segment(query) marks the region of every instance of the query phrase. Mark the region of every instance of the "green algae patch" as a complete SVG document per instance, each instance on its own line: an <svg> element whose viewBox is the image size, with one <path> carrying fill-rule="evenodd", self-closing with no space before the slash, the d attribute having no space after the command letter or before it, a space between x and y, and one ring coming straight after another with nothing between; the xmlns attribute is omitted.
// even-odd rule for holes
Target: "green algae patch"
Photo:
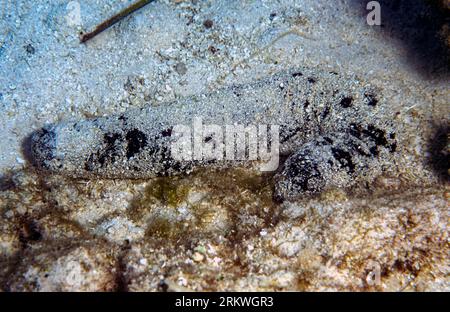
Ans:
<svg viewBox="0 0 450 312"><path fill-rule="evenodd" d="M127 211L128 216L135 222L140 222L144 219L146 214L151 211L153 206L163 206L167 208L175 208L181 203L185 201L189 191L189 187L186 183L187 179L182 179L178 177L162 177L151 181L149 185L147 185L141 195L136 197L131 203L129 208Z"/></svg>
<svg viewBox="0 0 450 312"><path fill-rule="evenodd" d="M152 219L148 226L146 230L146 237L158 238L169 239L179 239L186 231L182 222L173 222L167 218L161 217L157 217Z"/></svg>
<svg viewBox="0 0 450 312"><path fill-rule="evenodd" d="M163 204L167 205L171 207L175 207L185 200L189 190L188 186L184 184L182 180L175 178L159 178L148 186L145 191L147 198L152 198L156 199Z"/></svg>
<svg viewBox="0 0 450 312"><path fill-rule="evenodd" d="M145 188L131 203L127 211L129 217L146 228L146 238L151 239L164 239L189 241L198 238L227 236L239 239L249 233L254 233L273 223L278 214L274 212L276 206L272 199L272 175L264 175L242 168L225 170L202 170L186 177L161 177L149 183Z"/></svg>

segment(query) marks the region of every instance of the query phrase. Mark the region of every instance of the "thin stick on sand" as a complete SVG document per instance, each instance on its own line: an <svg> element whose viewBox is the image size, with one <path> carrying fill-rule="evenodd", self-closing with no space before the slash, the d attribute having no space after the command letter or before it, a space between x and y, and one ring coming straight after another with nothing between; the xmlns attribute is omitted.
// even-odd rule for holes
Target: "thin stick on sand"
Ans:
<svg viewBox="0 0 450 312"><path fill-rule="evenodd" d="M151 2L155 0L139 0L134 3L117 14L113 16L107 20L96 26L94 30L90 32L82 34L80 38L80 43L84 43L91 39L108 28L112 26L124 18L143 7Z"/></svg>

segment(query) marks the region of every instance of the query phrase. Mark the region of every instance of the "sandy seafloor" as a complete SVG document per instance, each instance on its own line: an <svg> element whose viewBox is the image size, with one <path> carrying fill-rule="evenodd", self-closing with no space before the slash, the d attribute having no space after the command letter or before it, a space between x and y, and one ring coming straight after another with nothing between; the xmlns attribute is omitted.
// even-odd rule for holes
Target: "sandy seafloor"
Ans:
<svg viewBox="0 0 450 312"><path fill-rule="evenodd" d="M444 141L448 134L449 102L449 62L436 36L439 20L420 0L382 3L382 26L369 26L366 21L365 1L354 0L242 1L157 1L140 10L86 44L79 44L79 31L88 30L132 1L1 1L0 38L0 169L3 176L0 200L0 285L2 290L330 290L450 290L448 249L449 192L446 168L442 168L442 159L449 155ZM398 164L369 186L359 186L351 190L336 190L279 206L271 202L270 185L264 178L236 170L223 173L204 173L180 178L146 181L71 180L37 172L30 168L20 148L25 137L46 123L72 118L85 118L123 112L128 108L154 105L233 84L245 83L299 65L357 75L382 87L404 130ZM205 20L212 20L212 28L204 27Z"/></svg>

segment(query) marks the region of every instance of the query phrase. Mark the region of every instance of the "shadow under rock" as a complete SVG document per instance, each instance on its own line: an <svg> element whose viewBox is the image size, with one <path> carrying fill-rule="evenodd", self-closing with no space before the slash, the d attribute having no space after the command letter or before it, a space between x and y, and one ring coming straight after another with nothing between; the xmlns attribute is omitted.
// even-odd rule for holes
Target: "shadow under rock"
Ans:
<svg viewBox="0 0 450 312"><path fill-rule="evenodd" d="M407 54L407 62L411 66L425 78L430 79L436 78L441 79L448 79L450 76L450 47L446 46L440 34L443 26L450 24L450 10L446 10L435 5L429 3L433 1L419 0L379 0L381 8L381 26L367 26L370 27L377 27L381 33L385 36L396 40L405 46ZM360 11L362 16L366 18L369 11L365 8L369 0L350 0L351 6Z"/></svg>
<svg viewBox="0 0 450 312"><path fill-rule="evenodd" d="M450 177L449 173L450 167L450 152L449 148L450 142L449 143L450 135L450 127L448 124L442 125L443 124L435 126L434 134L431 137L428 142L428 150L429 156L427 160L428 164L439 178L443 182L450 182Z"/></svg>

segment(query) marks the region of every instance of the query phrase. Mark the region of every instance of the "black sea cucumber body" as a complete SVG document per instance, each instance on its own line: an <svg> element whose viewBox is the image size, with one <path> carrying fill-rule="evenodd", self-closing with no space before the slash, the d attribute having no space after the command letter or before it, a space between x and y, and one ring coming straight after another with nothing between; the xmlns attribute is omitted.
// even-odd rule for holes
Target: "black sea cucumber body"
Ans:
<svg viewBox="0 0 450 312"><path fill-rule="evenodd" d="M65 122L47 126L32 135L32 150L35 161L39 167L52 172L80 178L102 177L107 178L145 178L186 173L201 167L226 167L249 164L247 162L202 160L182 161L173 158L169 149L174 139L173 129L177 125L192 125L195 118L201 117L203 124L230 125L279 125L280 152L289 157L276 175L275 193L278 199L291 199L306 193L317 193L327 188L348 186L361 181L370 181L382 172L384 166L390 163L397 148L395 128L391 116L384 111L387 106L380 90L373 86L364 84L352 76L343 76L334 72L303 68L280 73L250 84L233 86L208 94L204 94L154 106L149 105L141 109L132 109L122 114L86 120Z"/></svg>

